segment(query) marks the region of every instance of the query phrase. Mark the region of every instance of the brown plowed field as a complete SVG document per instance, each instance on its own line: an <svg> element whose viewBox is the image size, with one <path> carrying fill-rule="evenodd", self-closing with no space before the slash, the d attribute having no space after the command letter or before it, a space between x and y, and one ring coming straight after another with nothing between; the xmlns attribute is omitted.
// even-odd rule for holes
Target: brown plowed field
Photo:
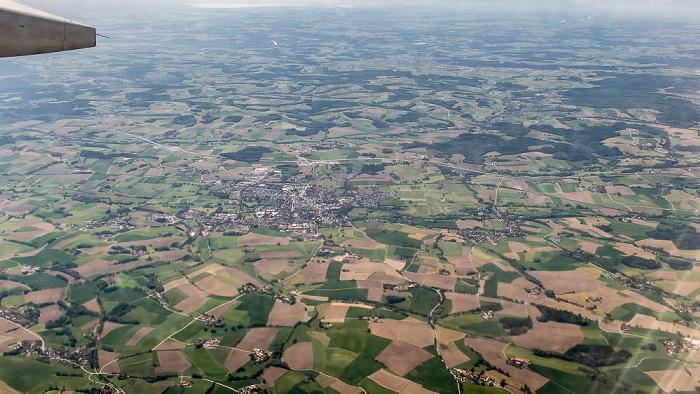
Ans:
<svg viewBox="0 0 700 394"><path fill-rule="evenodd" d="M100 339L104 338L107 335L113 330L124 326L124 324L115 323L107 321L105 321L103 325L102 332L100 336Z"/></svg>
<svg viewBox="0 0 700 394"><path fill-rule="evenodd" d="M360 387L356 386L349 385L339 380L336 380L335 382L330 385L330 387L341 394L358 394L363 392L363 391Z"/></svg>
<svg viewBox="0 0 700 394"><path fill-rule="evenodd" d="M343 323L345 320L345 316L349 308L349 305L345 304L336 303L332 303L326 311L324 318L322 320L323 322L336 323Z"/></svg>
<svg viewBox="0 0 700 394"><path fill-rule="evenodd" d="M120 369L118 363L119 362L111 362L118 358L118 354L116 353L103 350L98 350L98 362L100 367L100 372L107 373L119 373Z"/></svg>
<svg viewBox="0 0 700 394"><path fill-rule="evenodd" d="M452 307L451 314L463 312L473 310L480 306L479 299L478 295L455 293L445 293L445 298L452 300Z"/></svg>
<svg viewBox="0 0 700 394"><path fill-rule="evenodd" d="M57 304L53 304L45 307L39 308L40 314L38 320L40 323L44 323L50 321L56 320L62 316L63 312Z"/></svg>
<svg viewBox="0 0 700 394"><path fill-rule="evenodd" d="M265 383L264 387L269 387L273 386L275 381L285 373L288 371L282 368L277 367L269 367L264 370L261 376Z"/></svg>
<svg viewBox="0 0 700 394"><path fill-rule="evenodd" d="M48 289L30 292L24 295L25 302L32 302L36 304L40 304L52 302L56 302L63 299L65 293L65 289L61 288L56 288L52 289Z"/></svg>
<svg viewBox="0 0 700 394"><path fill-rule="evenodd" d="M368 377L372 380L383 387L395 392L400 393L430 394L435 392L425 389L416 383L404 378L392 374L384 369L380 369Z"/></svg>
<svg viewBox="0 0 700 394"><path fill-rule="evenodd" d="M236 348L246 350L252 352L256 348L267 350L270 344L279 330L275 328L263 327L258 327L256 328L252 328L240 342L236 346Z"/></svg>
<svg viewBox="0 0 700 394"><path fill-rule="evenodd" d="M275 251L273 252L261 252L260 254L261 258L266 259L292 259L302 257L303 253L299 251Z"/></svg>
<svg viewBox="0 0 700 394"><path fill-rule="evenodd" d="M155 373L170 372L182 373L192 365L179 351L175 350L171 350L169 351L157 351L158 361L159 359L160 366L156 367L155 369Z"/></svg>
<svg viewBox="0 0 700 394"><path fill-rule="evenodd" d="M434 344L434 334L432 328L427 323L417 322L407 322L388 319L383 319L381 323L373 322L369 322L369 327L372 334L388 339L406 342L421 348Z"/></svg>
<svg viewBox="0 0 700 394"><path fill-rule="evenodd" d="M452 368L463 363L467 362L471 359L461 351L454 343L448 344L446 349L441 349L441 354L445 363L448 368Z"/></svg>
<svg viewBox="0 0 700 394"><path fill-rule="evenodd" d="M304 321L305 317L305 305L300 302L296 302L293 306L282 302L277 299L268 317L267 324L271 326L293 326L298 322Z"/></svg>
<svg viewBox="0 0 700 394"><path fill-rule="evenodd" d="M409 272L405 272L404 275L410 280L418 283L425 286L430 287L435 287L443 289L453 291L457 280L453 277L437 274L421 274Z"/></svg>
<svg viewBox="0 0 700 394"><path fill-rule="evenodd" d="M276 259L263 259L254 263L255 269L262 274L270 274L277 275L283 271L291 269L291 267L287 265L288 260Z"/></svg>
<svg viewBox="0 0 700 394"><path fill-rule="evenodd" d="M561 294L573 292L592 292L600 287L605 286L605 283L596 279L591 276L579 271L531 271L530 273L539 280L548 289L553 290L556 294Z"/></svg>
<svg viewBox="0 0 700 394"><path fill-rule="evenodd" d="M491 339L472 337L467 337L464 341L466 345L470 347L479 353L494 366L500 368L509 373L511 377L527 385L533 390L537 390L547 383L549 380L527 369L521 369L507 364L504 351L508 344Z"/></svg>
<svg viewBox="0 0 700 394"><path fill-rule="evenodd" d="M533 328L523 335L513 337L513 343L521 347L529 349L538 348L542 350L557 352L562 354L572 347L580 343L585 338L581 331L580 326L555 322L548 322L542 323L533 318L534 323Z"/></svg>
<svg viewBox="0 0 700 394"><path fill-rule="evenodd" d="M134 346L138 344L141 339L152 331L153 331L154 327L141 327L138 331L134 333L132 337L127 341L125 345L128 346Z"/></svg>
<svg viewBox="0 0 700 394"><path fill-rule="evenodd" d="M238 238L237 243L238 247L248 246L267 245L277 245L278 243L281 245L289 245L290 241L288 238L277 237L265 235L254 233L249 233L245 235Z"/></svg>
<svg viewBox="0 0 700 394"><path fill-rule="evenodd" d="M212 275L198 281L196 283L197 286L202 289L206 289L207 292L218 296L229 297L234 297L238 295L238 290L230 285L223 282L217 279Z"/></svg>
<svg viewBox="0 0 700 394"><path fill-rule="evenodd" d="M163 351L168 350L176 350L183 349L185 348L185 344L172 340L168 340L160 344L155 348L153 350Z"/></svg>
<svg viewBox="0 0 700 394"><path fill-rule="evenodd" d="M291 368L297 370L309 370L313 368L313 348L311 342L301 342L291 346L284 352L283 359L289 366Z"/></svg>
<svg viewBox="0 0 700 394"><path fill-rule="evenodd" d="M617 307L629 303L638 304L659 313L664 312L669 312L672 310L664 305L658 303L630 290L625 290L621 292L604 298L602 302L602 308L605 313L609 313Z"/></svg>
<svg viewBox="0 0 700 394"><path fill-rule="evenodd" d="M375 359L386 366L393 372L401 376L405 375L419 365L433 357L430 353L416 346L400 341L392 341Z"/></svg>
<svg viewBox="0 0 700 394"><path fill-rule="evenodd" d="M304 283L307 284L319 283L326 282L326 272L328 268L329 264L325 263L309 262L304 268L300 270L297 276L300 276L304 278ZM289 282L286 279L284 282L285 283ZM296 277L292 276L291 279L293 279Z"/></svg>
<svg viewBox="0 0 700 394"><path fill-rule="evenodd" d="M697 382L683 369L679 370L674 370L656 371L646 372L646 374L653 378L662 390L668 393L675 391L684 392L696 392Z"/></svg>

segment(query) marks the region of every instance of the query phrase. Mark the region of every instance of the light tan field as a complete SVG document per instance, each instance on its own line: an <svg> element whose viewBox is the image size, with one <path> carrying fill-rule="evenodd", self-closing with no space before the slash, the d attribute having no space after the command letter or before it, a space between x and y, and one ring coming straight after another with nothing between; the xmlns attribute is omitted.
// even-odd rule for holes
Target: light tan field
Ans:
<svg viewBox="0 0 700 394"><path fill-rule="evenodd" d="M289 245L290 241L288 238L277 237L253 233L249 233L245 235L238 238L237 243L238 247L250 246L265 245Z"/></svg>
<svg viewBox="0 0 700 394"><path fill-rule="evenodd" d="M660 248L668 252L673 256L685 258L697 261L700 261L700 253L697 251L679 250L672 241L668 240L644 239L646 240L637 241L636 243L641 246L649 246L653 247Z"/></svg>
<svg viewBox="0 0 700 394"><path fill-rule="evenodd" d="M541 281L544 286L558 294L562 294L572 292L592 292L600 287L605 286L605 283L594 278L580 271L532 271L531 274Z"/></svg>
<svg viewBox="0 0 700 394"><path fill-rule="evenodd" d="M616 243L614 248L628 255L635 255L642 258L654 260L656 257L655 255L631 244L623 243Z"/></svg>
<svg viewBox="0 0 700 394"><path fill-rule="evenodd" d="M228 302L221 305L209 311L209 314L217 317L218 318L221 316L235 305L238 303L235 301L233 302Z"/></svg>
<svg viewBox="0 0 700 394"><path fill-rule="evenodd" d="M285 373L288 371L282 368L272 366L265 369L260 377L265 381L264 387L269 387L273 386L275 381Z"/></svg>
<svg viewBox="0 0 700 394"><path fill-rule="evenodd" d="M345 263L341 272L340 279L343 280L366 280L378 273L383 273L388 276L392 276L403 281L398 273L388 265L381 263L365 261L354 263Z"/></svg>
<svg viewBox="0 0 700 394"><path fill-rule="evenodd" d="M292 267L287 265L288 260L276 259L262 259L254 263L255 269L262 274L268 274L277 275L283 271L292 269Z"/></svg>
<svg viewBox="0 0 700 394"><path fill-rule="evenodd" d="M166 292L172 289L189 283L188 279L183 277L179 279L171 281L163 285L164 289Z"/></svg>
<svg viewBox="0 0 700 394"><path fill-rule="evenodd" d="M344 247L365 248L374 249L379 248L383 248L384 246L371 239L351 239L344 242L340 245Z"/></svg>
<svg viewBox="0 0 700 394"><path fill-rule="evenodd" d="M448 344L455 341L463 339L467 335L464 333L459 331L448 329L438 325L435 326L437 331L438 335L439 344Z"/></svg>
<svg viewBox="0 0 700 394"><path fill-rule="evenodd" d="M513 343L519 346L529 349L538 348L542 350L564 353L572 347L578 344L585 338L581 331L580 326L555 322L539 322L533 318L533 328L523 335L513 337Z"/></svg>
<svg viewBox="0 0 700 394"><path fill-rule="evenodd" d="M175 308L180 310L184 313L190 313L195 311L201 307L206 303L209 298L205 296L201 297L190 297L182 301L175 306Z"/></svg>
<svg viewBox="0 0 700 394"><path fill-rule="evenodd" d="M339 380L336 380L329 386L333 389L341 394L358 394L364 392L364 390L357 386L349 385Z"/></svg>
<svg viewBox="0 0 700 394"><path fill-rule="evenodd" d="M38 320L40 323L44 323L50 321L56 320L62 316L63 312L57 304L53 304L48 306L39 308L40 314Z"/></svg>
<svg viewBox="0 0 700 394"><path fill-rule="evenodd" d="M151 332L155 328L151 327L141 327L138 331L134 333L132 337L127 341L125 345L128 346L134 346L138 344L142 338Z"/></svg>
<svg viewBox="0 0 700 394"><path fill-rule="evenodd" d="M86 277L103 274L127 271L146 265L153 264L153 261L148 261L146 257L127 263L119 264L115 261L109 261L101 259L96 259L80 266L75 269L81 276ZM177 253L180 257L187 253L184 251L177 250L168 252ZM154 259L157 255L153 255Z"/></svg>
<svg viewBox="0 0 700 394"><path fill-rule="evenodd" d="M522 277L518 278L511 283L499 282L497 286L497 292L498 296L505 297L511 299L526 302L530 294L525 291L524 286L533 287L535 286L529 282Z"/></svg>
<svg viewBox="0 0 700 394"><path fill-rule="evenodd" d="M380 369L368 377L379 385L397 393L426 394L434 393L434 392L426 389L416 383L404 378L392 374L384 369Z"/></svg>
<svg viewBox="0 0 700 394"><path fill-rule="evenodd" d="M250 356L248 351L244 351L237 349L231 349L228 354L226 359L224 363L224 367L231 372L236 370L244 365L251 360Z"/></svg>
<svg viewBox="0 0 700 394"><path fill-rule="evenodd" d="M301 257L304 255L299 251L274 251L272 252L261 252L260 255L262 259L291 259Z"/></svg>
<svg viewBox="0 0 700 394"><path fill-rule="evenodd" d="M212 275L202 279L197 282L196 281L196 285L201 288L212 294L225 297L234 297L239 294L237 289L219 280Z"/></svg>
<svg viewBox="0 0 700 394"><path fill-rule="evenodd" d="M383 364L393 372L400 376L405 375L419 365L433 357L430 353L416 346L400 341L392 341L375 359Z"/></svg>
<svg viewBox="0 0 700 394"><path fill-rule="evenodd" d="M112 331L117 328L125 326L123 325L125 324L114 323L109 321L105 321L103 324L102 333L101 331L100 339L102 339Z"/></svg>
<svg viewBox="0 0 700 394"><path fill-rule="evenodd" d="M446 345L447 347L440 350L443 360L448 368L452 368L463 363L467 362L471 359L466 355L452 342Z"/></svg>
<svg viewBox="0 0 700 394"><path fill-rule="evenodd" d="M602 308L605 313L608 313L617 307L629 303L638 304L659 313L664 312L671 312L670 308L664 305L658 303L630 290L625 290L621 292L602 299Z"/></svg>
<svg viewBox="0 0 700 394"><path fill-rule="evenodd" d="M272 341L279 330L275 328L263 327L257 327L251 329L246 335L235 347L243 350L252 351L256 348L267 350Z"/></svg>
<svg viewBox="0 0 700 394"><path fill-rule="evenodd" d="M271 326L294 326L297 322L301 322L305 320L305 306L302 302L297 302L293 305L290 305L279 300L276 300L274 305L268 317L267 324Z"/></svg>
<svg viewBox="0 0 700 394"><path fill-rule="evenodd" d="M453 277L437 274L425 274L406 272L403 274L410 280L418 283L425 286L430 287L435 287L443 289L453 291L457 280Z"/></svg>
<svg viewBox="0 0 700 394"><path fill-rule="evenodd" d="M665 280L669 280L674 281L678 280L678 277L675 271L655 271L655 272L645 275L648 278L658 279Z"/></svg>
<svg viewBox="0 0 700 394"><path fill-rule="evenodd" d="M655 371L646 372L646 374L653 378L662 390L668 393L675 391L684 392L695 392L695 389L698 385L692 377L686 370L683 369L679 370Z"/></svg>
<svg viewBox="0 0 700 394"><path fill-rule="evenodd" d="M158 361L159 359L160 366L156 367L155 370L156 373L167 372L172 372L181 373L191 366L190 362L177 350L172 350L168 351L157 351Z"/></svg>
<svg viewBox="0 0 700 394"><path fill-rule="evenodd" d="M458 313L473 310L480 306L479 299L478 295L455 293L453 293L445 293L445 298L452 300L452 309L450 313Z"/></svg>
<svg viewBox="0 0 700 394"><path fill-rule="evenodd" d="M255 279L251 277L247 274L235 268L219 265L221 264L211 264L200 269L188 275L189 278L194 278L204 273L209 273L218 275L221 274L226 274L239 280L245 283L252 283L256 285L256 286L260 286L260 283Z"/></svg>
<svg viewBox="0 0 700 394"><path fill-rule="evenodd" d="M90 330L94 327L99 323L99 319L94 319L90 321L81 326L80 329L84 331L89 330Z"/></svg>
<svg viewBox="0 0 700 394"><path fill-rule="evenodd" d="M299 271L297 275L291 277L283 281L283 283L287 283L300 277L303 278L305 284L309 284L326 282L326 272L328 268L329 264L327 263L309 262L306 266Z"/></svg>
<svg viewBox="0 0 700 394"><path fill-rule="evenodd" d="M466 345L470 347L482 355L488 361L493 365L509 373L511 377L527 385L533 390L537 390L547 383L549 380L527 369L521 369L507 364L504 351L508 344L491 339L485 338L467 337L464 341Z"/></svg>
<svg viewBox="0 0 700 394"><path fill-rule="evenodd" d="M579 246L583 251L588 253L595 254L597 250L601 245L593 242L587 241L581 241L580 243L579 241Z"/></svg>
<svg viewBox="0 0 700 394"><path fill-rule="evenodd" d="M99 349L98 352L98 363L100 367L100 372L107 373L119 373L120 369L118 363L119 362L112 362L118 358L118 354L116 353L103 350Z"/></svg>
<svg viewBox="0 0 700 394"><path fill-rule="evenodd" d="M674 333L680 333L681 335L694 337L696 338L700 338L700 331L688 327L683 325L658 321L655 317L639 314L638 314L628 323L632 326L638 326L653 330L659 330Z"/></svg>
<svg viewBox="0 0 700 394"><path fill-rule="evenodd" d="M632 196L636 195L636 193L626 186L618 185L619 186L606 185L605 188L606 192L609 194L617 195L618 194L622 196Z"/></svg>
<svg viewBox="0 0 700 394"><path fill-rule="evenodd" d="M29 292L24 295L25 302L32 302L38 305L43 303L56 302L63 299L65 293L65 289L61 288L55 288Z"/></svg>
<svg viewBox="0 0 700 394"><path fill-rule="evenodd" d="M673 291L674 294L677 294L683 296L687 296L689 295L700 287L700 282L686 282L680 281L677 285Z"/></svg>
<svg viewBox="0 0 700 394"><path fill-rule="evenodd" d="M349 304L332 303L325 312L325 316L322 320L323 322L332 323L344 323L346 314L349 308Z"/></svg>
<svg viewBox="0 0 700 394"><path fill-rule="evenodd" d="M383 319L381 323L373 322L369 322L369 327L372 334L385 338L393 340L397 340L412 344L421 348L434 344L434 334L431 327L426 323L400 321L389 319Z"/></svg>
<svg viewBox="0 0 700 394"><path fill-rule="evenodd" d="M26 243L30 242L36 238L47 234L49 231L35 230L37 231L16 232L9 235L8 238L12 240Z"/></svg>
<svg viewBox="0 0 700 394"><path fill-rule="evenodd" d="M169 350L178 350L183 349L187 346L183 343L172 340L165 340L167 341L161 343L156 347L152 350L164 351Z"/></svg>
<svg viewBox="0 0 700 394"><path fill-rule="evenodd" d="M313 368L313 350L311 342L301 342L293 345L286 350L283 356L283 360L288 364L290 368L297 370L309 370Z"/></svg>
<svg viewBox="0 0 700 394"><path fill-rule="evenodd" d="M386 264L393 269L398 271L402 270L405 265L405 262L397 260L386 258L384 262Z"/></svg>
<svg viewBox="0 0 700 394"><path fill-rule="evenodd" d="M0 287L11 289L18 287L25 287L25 285L21 284L21 283L8 280L0 280Z"/></svg>
<svg viewBox="0 0 700 394"><path fill-rule="evenodd" d="M503 309L494 313L498 316L510 316L525 317L529 316L527 305L501 300L482 297L482 300L487 301L500 303L502 305Z"/></svg>

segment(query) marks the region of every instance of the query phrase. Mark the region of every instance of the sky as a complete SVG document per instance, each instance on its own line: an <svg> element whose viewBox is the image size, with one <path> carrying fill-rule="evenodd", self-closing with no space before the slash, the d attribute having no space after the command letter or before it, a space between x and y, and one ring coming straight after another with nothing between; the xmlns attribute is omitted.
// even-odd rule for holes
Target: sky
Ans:
<svg viewBox="0 0 700 394"><path fill-rule="evenodd" d="M459 9L480 12L522 13L527 12L554 14L574 14L578 17L585 16L603 16L629 18L676 18L683 21L700 24L700 0L144 0L19 0L24 4L59 15L74 12L79 14L87 8L92 12L115 5L138 9L146 7L152 10L157 7L179 7L224 8L274 7L291 6L303 7L324 6L366 8L380 7L390 8L422 6L441 11L447 9Z"/></svg>

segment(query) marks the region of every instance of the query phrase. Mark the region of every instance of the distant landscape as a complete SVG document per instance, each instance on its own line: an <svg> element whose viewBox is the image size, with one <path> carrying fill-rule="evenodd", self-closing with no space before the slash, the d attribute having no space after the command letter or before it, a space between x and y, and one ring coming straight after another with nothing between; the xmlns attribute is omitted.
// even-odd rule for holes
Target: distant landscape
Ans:
<svg viewBox="0 0 700 394"><path fill-rule="evenodd" d="M17 393L435 393L692 393L700 390L700 57L697 25L670 20L646 20L598 14L515 13L419 8L270 7L226 9L113 4L96 14L94 7L74 15L110 36L93 49L0 61L0 392Z"/></svg>

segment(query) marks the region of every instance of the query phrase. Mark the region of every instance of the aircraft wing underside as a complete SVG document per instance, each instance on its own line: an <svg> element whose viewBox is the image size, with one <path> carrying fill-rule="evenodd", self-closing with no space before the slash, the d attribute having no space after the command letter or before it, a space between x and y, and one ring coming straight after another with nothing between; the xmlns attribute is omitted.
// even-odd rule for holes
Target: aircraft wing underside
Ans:
<svg viewBox="0 0 700 394"><path fill-rule="evenodd" d="M96 32L95 28L78 23L8 0L0 0L0 57L20 56L71 50L92 47L96 46Z"/></svg>

